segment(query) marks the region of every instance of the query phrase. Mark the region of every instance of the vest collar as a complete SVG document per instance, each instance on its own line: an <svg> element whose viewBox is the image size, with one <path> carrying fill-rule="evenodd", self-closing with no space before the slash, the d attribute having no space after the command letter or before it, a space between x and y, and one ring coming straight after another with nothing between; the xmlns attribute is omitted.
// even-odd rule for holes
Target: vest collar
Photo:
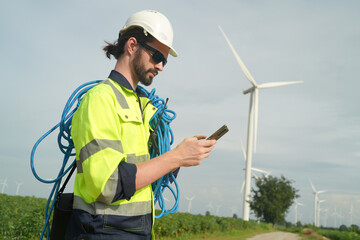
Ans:
<svg viewBox="0 0 360 240"><path fill-rule="evenodd" d="M109 78L117 83L121 86L131 91L136 93L139 97L146 97L146 96L143 92L138 89L140 88L136 88L136 90L134 91L128 80L119 72L115 70L112 70L108 78Z"/></svg>

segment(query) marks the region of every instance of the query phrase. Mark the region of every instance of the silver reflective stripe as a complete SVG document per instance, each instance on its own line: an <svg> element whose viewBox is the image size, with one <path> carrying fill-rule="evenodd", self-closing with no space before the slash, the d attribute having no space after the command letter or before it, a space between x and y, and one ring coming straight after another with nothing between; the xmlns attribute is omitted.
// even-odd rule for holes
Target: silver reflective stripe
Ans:
<svg viewBox="0 0 360 240"><path fill-rule="evenodd" d="M123 109L129 109L128 103L127 102L124 96L120 92L110 81L110 80L106 79L108 80L106 80L101 83L107 84L111 87L116 97L118 102Z"/></svg>
<svg viewBox="0 0 360 240"><path fill-rule="evenodd" d="M99 139L95 139L93 140L87 144L80 150L79 159L77 162L77 172L79 173L83 173L82 163L91 156L96 153L104 149L109 148L113 149L122 153L123 153L123 149L122 144L120 140L115 140Z"/></svg>
<svg viewBox="0 0 360 240"><path fill-rule="evenodd" d="M116 168L112 175L110 177L107 181L103 190L99 196L96 200L102 202L111 203L113 200L114 199L117 188L119 175L118 172L118 168Z"/></svg>
<svg viewBox="0 0 360 240"><path fill-rule="evenodd" d="M151 200L147 201L137 202L126 203L118 205L110 205L100 202L95 202L88 204L79 196L74 196L73 208L82 210L87 212L93 215L104 215L131 216L135 216L148 214L152 212L152 204Z"/></svg>
<svg viewBox="0 0 360 240"><path fill-rule="evenodd" d="M149 160L149 156L148 154L144 155L137 156L134 154L128 154L127 157L127 162L130 163L134 163L132 164L144 162L148 160Z"/></svg>

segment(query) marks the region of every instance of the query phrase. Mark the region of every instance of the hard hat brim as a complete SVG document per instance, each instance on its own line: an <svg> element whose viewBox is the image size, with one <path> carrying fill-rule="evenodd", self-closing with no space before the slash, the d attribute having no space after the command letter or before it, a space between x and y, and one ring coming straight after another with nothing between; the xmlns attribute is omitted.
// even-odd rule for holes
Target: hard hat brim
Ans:
<svg viewBox="0 0 360 240"><path fill-rule="evenodd" d="M174 50L176 49L170 48L169 53L171 55L174 57L177 57L178 55L176 51Z"/></svg>

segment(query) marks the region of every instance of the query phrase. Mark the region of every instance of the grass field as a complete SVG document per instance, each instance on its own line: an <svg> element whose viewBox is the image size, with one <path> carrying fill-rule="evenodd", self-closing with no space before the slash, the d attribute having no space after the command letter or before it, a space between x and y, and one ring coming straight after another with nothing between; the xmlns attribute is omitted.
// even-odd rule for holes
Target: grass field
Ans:
<svg viewBox="0 0 360 240"><path fill-rule="evenodd" d="M264 223L258 223L251 221L244 221L236 218L198 215L194 215L187 213L175 213L156 220L154 228L156 239L161 240L244 240L258 234L276 231L283 231L292 232L300 235L305 240L320 240L325 235L328 239L337 240L360 240L359 229L356 225L346 230L340 231L337 229L321 229L310 226L305 226L309 229L307 234L302 234L304 227L293 227L289 228L276 226ZM46 199L33 197L11 196L0 194L0 239L18 240L39 239L40 233L44 224L44 211L46 203Z"/></svg>

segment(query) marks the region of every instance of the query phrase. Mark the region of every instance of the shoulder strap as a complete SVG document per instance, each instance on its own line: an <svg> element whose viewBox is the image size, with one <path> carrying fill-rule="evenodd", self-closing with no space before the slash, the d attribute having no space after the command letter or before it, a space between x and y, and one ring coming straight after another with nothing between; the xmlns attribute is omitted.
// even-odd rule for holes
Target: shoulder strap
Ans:
<svg viewBox="0 0 360 240"><path fill-rule="evenodd" d="M65 181L62 186L58 192L58 196L62 194L65 188L73 173L76 168L76 164L75 162L67 177Z"/></svg>

